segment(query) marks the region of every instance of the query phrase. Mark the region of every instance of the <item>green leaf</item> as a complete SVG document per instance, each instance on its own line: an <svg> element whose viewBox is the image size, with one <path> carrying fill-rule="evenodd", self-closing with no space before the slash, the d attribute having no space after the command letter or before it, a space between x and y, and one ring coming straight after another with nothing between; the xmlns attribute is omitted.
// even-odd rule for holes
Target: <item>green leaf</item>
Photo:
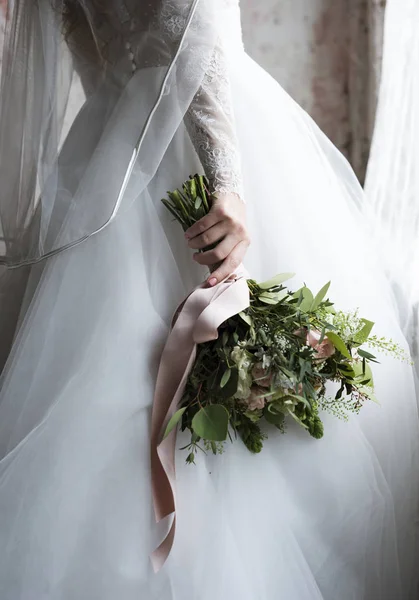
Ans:
<svg viewBox="0 0 419 600"><path fill-rule="evenodd" d="M352 359L352 357L346 346L345 342L335 333L333 332L327 332L326 336L333 344L336 349L344 356L349 359Z"/></svg>
<svg viewBox="0 0 419 600"><path fill-rule="evenodd" d="M177 425L180 421L187 408L185 407L180 409L171 417L171 418L168 423L164 434L163 439L166 439L171 432Z"/></svg>
<svg viewBox="0 0 419 600"><path fill-rule="evenodd" d="M253 321L251 317L244 312L240 312L239 315L244 322L250 326L254 325L253 324Z"/></svg>
<svg viewBox="0 0 419 600"><path fill-rule="evenodd" d="M286 290L281 290L283 291L275 292L270 292L266 291L259 295L259 300L260 300L265 303L270 304L276 304L280 302L282 300L288 295L288 291Z"/></svg>
<svg viewBox="0 0 419 600"><path fill-rule="evenodd" d="M308 430L309 429L307 425L301 420L297 417L297 416L292 410L288 409L287 411L288 413L299 425Z"/></svg>
<svg viewBox="0 0 419 600"><path fill-rule="evenodd" d="M194 452L191 452L187 457L186 459L186 463L189 464L195 464L195 456Z"/></svg>
<svg viewBox="0 0 419 600"><path fill-rule="evenodd" d="M337 392L334 399L339 400L342 398L343 393L345 389L345 385L344 387L343 383Z"/></svg>
<svg viewBox="0 0 419 600"><path fill-rule="evenodd" d="M359 355L360 356L372 362L374 362L378 364L378 361L376 360L376 356L360 348L357 351Z"/></svg>
<svg viewBox="0 0 419 600"><path fill-rule="evenodd" d="M221 382L225 374L221 375L221 373L217 381L217 386L214 393L215 397L226 399L231 398L237 393L239 378L239 373L237 368L231 368L230 371L230 375L227 382L224 385L224 387L221 386Z"/></svg>
<svg viewBox="0 0 419 600"><path fill-rule="evenodd" d="M279 274L271 279L262 283L258 283L258 287L264 290L267 290L272 288L281 286L284 282L294 277L295 273L282 273L284 274Z"/></svg>
<svg viewBox="0 0 419 600"><path fill-rule="evenodd" d="M217 441L221 442L226 440L228 432L229 418L229 414L226 408L219 404L214 404L202 408L194 417L192 421L192 429L198 436L206 440L213 441Z"/></svg>
<svg viewBox="0 0 419 600"><path fill-rule="evenodd" d="M381 404L380 403L375 395L373 386L359 386L359 390L370 400L377 404Z"/></svg>
<svg viewBox="0 0 419 600"><path fill-rule="evenodd" d="M304 397L300 395L296 394L289 394L290 397L299 401L300 402L302 402L311 412L311 407L312 409L310 402Z"/></svg>
<svg viewBox="0 0 419 600"><path fill-rule="evenodd" d="M373 328L375 323L366 319L361 319L361 322L364 324L362 328L355 336L354 341L357 343L362 344L366 342Z"/></svg>
<svg viewBox="0 0 419 600"><path fill-rule="evenodd" d="M313 295L310 289L306 287L301 288L302 300L299 306L300 311L303 312L310 312L312 308L313 302L314 300Z"/></svg>
<svg viewBox="0 0 419 600"><path fill-rule="evenodd" d="M318 293L315 297L312 306L312 310L315 311L320 305L326 296L331 284L331 282L328 282Z"/></svg>
<svg viewBox="0 0 419 600"><path fill-rule="evenodd" d="M284 422L285 418L285 414L280 410L276 410L275 403L269 403L265 408L263 414L267 422L273 425L280 425Z"/></svg>
<svg viewBox="0 0 419 600"><path fill-rule="evenodd" d="M351 366L344 363L341 363L337 365L337 366L339 373L346 379L353 379L357 376L354 370Z"/></svg>
<svg viewBox="0 0 419 600"><path fill-rule="evenodd" d="M197 211L202 205L202 201L203 202L201 197L199 196L198 196L195 201L195 202L194 206Z"/></svg>
<svg viewBox="0 0 419 600"><path fill-rule="evenodd" d="M370 366L364 361L353 364L353 368L355 372L357 378L359 378L359 385L367 385L373 388L373 374Z"/></svg>
<svg viewBox="0 0 419 600"><path fill-rule="evenodd" d="M224 388L228 382L231 376L231 370L229 367L224 373L221 379L220 386L222 388Z"/></svg>
<svg viewBox="0 0 419 600"><path fill-rule="evenodd" d="M260 301L266 304L274 305L278 304L279 300L276 295L271 293L265 292L263 292L263 293L258 296L260 297L258 297Z"/></svg>

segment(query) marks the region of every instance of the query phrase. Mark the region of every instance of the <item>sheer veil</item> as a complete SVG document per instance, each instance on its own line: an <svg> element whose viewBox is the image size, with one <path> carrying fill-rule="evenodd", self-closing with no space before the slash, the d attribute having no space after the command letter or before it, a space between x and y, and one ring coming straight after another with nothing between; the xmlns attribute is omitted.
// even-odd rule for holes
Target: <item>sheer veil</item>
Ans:
<svg viewBox="0 0 419 600"><path fill-rule="evenodd" d="M0 323L6 351L14 334L26 283L29 266L77 244L106 227L123 207L130 204L150 183L171 140L200 85L216 45L216 36L213 0L184 0L13 0L9 6L3 50L0 95L0 266L0 307L4 323ZM77 140L71 135L72 127L77 124ZM135 35L135 46L131 46L130 39ZM80 141L80 131L84 131L84 139ZM118 19L108 18L117 13Z"/></svg>
<svg viewBox="0 0 419 600"><path fill-rule="evenodd" d="M414 356L418 357L419 278L419 172L417 164L419 153L419 35L418 31L419 5L416 0L388 0L386 12L384 53L381 86L376 124L366 182L366 193L367 209L371 215L379 248L384 256L388 273L398 300L401 321L406 334L409 338Z"/></svg>

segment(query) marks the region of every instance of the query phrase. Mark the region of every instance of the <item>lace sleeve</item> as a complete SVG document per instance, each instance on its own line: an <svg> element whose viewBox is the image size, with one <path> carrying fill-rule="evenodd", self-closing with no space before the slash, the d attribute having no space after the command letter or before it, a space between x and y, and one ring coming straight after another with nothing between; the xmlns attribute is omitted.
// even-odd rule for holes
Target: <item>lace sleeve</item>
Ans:
<svg viewBox="0 0 419 600"><path fill-rule="evenodd" d="M214 191L219 192L233 192L243 198L243 188L239 153L232 108L231 93L227 65L221 42L219 41L206 67L204 79L185 116L185 123L192 141Z"/></svg>

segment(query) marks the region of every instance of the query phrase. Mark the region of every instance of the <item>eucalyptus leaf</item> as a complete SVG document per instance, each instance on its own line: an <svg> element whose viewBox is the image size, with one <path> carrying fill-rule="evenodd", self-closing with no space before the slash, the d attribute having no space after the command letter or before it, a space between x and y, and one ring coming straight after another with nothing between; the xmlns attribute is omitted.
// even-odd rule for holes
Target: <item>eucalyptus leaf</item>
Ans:
<svg viewBox="0 0 419 600"><path fill-rule="evenodd" d="M222 388L224 388L227 384L231 376L231 370L229 367L224 373L221 379L220 386Z"/></svg>
<svg viewBox="0 0 419 600"><path fill-rule="evenodd" d="M242 320L247 324L250 326L254 325L253 324L253 321L251 317L244 312L240 312L239 315Z"/></svg>
<svg viewBox="0 0 419 600"><path fill-rule="evenodd" d="M357 351L360 357L364 358L372 362L374 362L378 363L377 359L376 361L376 356L368 352L363 349L359 348Z"/></svg>
<svg viewBox="0 0 419 600"><path fill-rule="evenodd" d="M186 407L184 407L175 412L176 413L172 416L167 425L164 434L163 439L166 439L173 429L177 426L186 410Z"/></svg>
<svg viewBox="0 0 419 600"><path fill-rule="evenodd" d="M264 303L267 304L274 305L278 304L279 300L276 296L275 294L270 294L266 292L263 293L259 295L259 300Z"/></svg>
<svg viewBox="0 0 419 600"><path fill-rule="evenodd" d="M313 302L314 300L313 295L310 289L306 287L301 288L302 300L300 303L299 308L301 312L310 312L312 309Z"/></svg>
<svg viewBox="0 0 419 600"><path fill-rule="evenodd" d="M329 290L331 283L332 282L328 282L318 293L315 297L312 306L312 310L315 311L320 305L326 296L326 295Z"/></svg>
<svg viewBox="0 0 419 600"><path fill-rule="evenodd" d="M205 440L222 442L226 440L228 432L229 418L229 414L227 410L223 405L218 404L214 404L202 408L194 417L192 421L192 429L199 437Z"/></svg>
<svg viewBox="0 0 419 600"><path fill-rule="evenodd" d="M287 281L295 276L295 273L282 273L284 274L279 274L271 279L259 284L257 286L263 290L267 290L272 288L281 286L285 281Z"/></svg>
<svg viewBox="0 0 419 600"><path fill-rule="evenodd" d="M364 385L373 386L373 375L372 370L368 363L367 364L365 361L353 363L353 368L355 372L356 377L360 379L360 385Z"/></svg>
<svg viewBox="0 0 419 600"><path fill-rule="evenodd" d="M343 363L338 365L338 369L340 374L347 379L353 379L357 376L353 368L349 365Z"/></svg>
<svg viewBox="0 0 419 600"><path fill-rule="evenodd" d="M239 373L237 368L230 368L230 375L227 381L222 388L221 383L225 373L221 372L217 380L217 384L215 392L216 397L224 399L232 398L236 394L238 387L239 377Z"/></svg>
<svg viewBox="0 0 419 600"><path fill-rule="evenodd" d="M282 300L288 295L288 291L286 290L280 290L282 291L274 292L270 292L266 291L259 295L259 299L263 302L267 303L268 304L277 304Z"/></svg>
<svg viewBox="0 0 419 600"><path fill-rule="evenodd" d="M347 348L345 343L340 336L333 332L327 332L326 336L332 343L337 350L344 356L349 359L353 359L348 349Z"/></svg>

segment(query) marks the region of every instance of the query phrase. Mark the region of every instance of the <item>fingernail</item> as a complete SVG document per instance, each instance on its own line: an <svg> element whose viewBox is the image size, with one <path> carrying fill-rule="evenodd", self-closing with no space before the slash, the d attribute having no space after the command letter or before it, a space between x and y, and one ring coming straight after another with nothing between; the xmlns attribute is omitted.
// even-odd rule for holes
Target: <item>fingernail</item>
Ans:
<svg viewBox="0 0 419 600"><path fill-rule="evenodd" d="M212 286L216 285L217 281L217 279L215 278L210 278L208 281L209 285Z"/></svg>

